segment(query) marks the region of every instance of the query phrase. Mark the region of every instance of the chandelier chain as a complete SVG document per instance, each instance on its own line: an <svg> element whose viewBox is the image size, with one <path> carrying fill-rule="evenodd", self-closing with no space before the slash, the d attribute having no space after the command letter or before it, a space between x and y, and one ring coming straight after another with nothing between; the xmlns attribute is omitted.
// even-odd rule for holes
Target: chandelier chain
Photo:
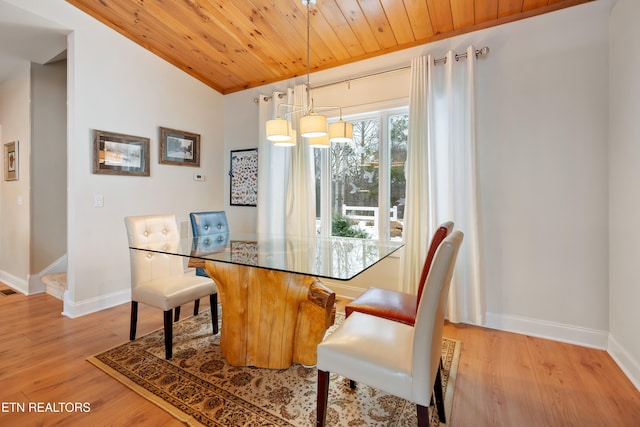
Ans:
<svg viewBox="0 0 640 427"><path fill-rule="evenodd" d="M306 61L307 69L307 80L306 87L307 103L307 107L308 111L311 111L310 88L310 8L311 0L306 0L307 24L307 57Z"/></svg>

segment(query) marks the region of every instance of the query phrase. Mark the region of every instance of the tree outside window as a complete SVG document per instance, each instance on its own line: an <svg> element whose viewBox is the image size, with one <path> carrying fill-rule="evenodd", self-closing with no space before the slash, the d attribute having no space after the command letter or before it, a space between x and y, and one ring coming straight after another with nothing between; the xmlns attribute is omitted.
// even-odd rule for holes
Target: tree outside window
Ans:
<svg viewBox="0 0 640 427"><path fill-rule="evenodd" d="M384 240L391 239L402 239L405 192L404 166L406 161L408 126L408 114L405 109L401 111L385 111L368 114L349 121L353 124L353 143L333 143L325 161L329 162L329 167L322 167L322 156L316 156L317 189L320 190L320 182L330 182L329 208L319 208L318 215L326 212L332 219L332 234L350 237L366 237ZM322 180L322 170L330 174L330 180Z"/></svg>

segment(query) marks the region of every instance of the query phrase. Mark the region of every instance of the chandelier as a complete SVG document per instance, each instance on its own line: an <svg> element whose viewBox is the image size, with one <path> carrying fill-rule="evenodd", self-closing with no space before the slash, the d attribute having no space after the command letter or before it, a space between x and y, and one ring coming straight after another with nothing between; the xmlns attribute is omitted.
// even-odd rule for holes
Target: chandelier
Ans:
<svg viewBox="0 0 640 427"><path fill-rule="evenodd" d="M282 103L277 106L277 118L266 122L266 137L276 145L285 146L292 146L296 144L296 132L287 116L302 112L304 116L299 119L298 129L302 137L307 138L310 146L315 147L329 147L332 142L351 142L353 133L352 124L342 120L342 108L338 106L324 106L314 107L310 92L311 87L310 82L310 7L316 5L316 0L302 0L307 10L307 79L305 87L307 99L306 106ZM327 118L317 113L320 111L333 110L338 108L340 116L339 122L331 123L327 129ZM280 117L281 108L286 112Z"/></svg>

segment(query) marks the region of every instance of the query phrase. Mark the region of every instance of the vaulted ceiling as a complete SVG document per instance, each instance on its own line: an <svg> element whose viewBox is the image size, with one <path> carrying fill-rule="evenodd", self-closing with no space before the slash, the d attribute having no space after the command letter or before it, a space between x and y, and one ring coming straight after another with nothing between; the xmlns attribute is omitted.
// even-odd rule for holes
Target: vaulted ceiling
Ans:
<svg viewBox="0 0 640 427"><path fill-rule="evenodd" d="M70 3L221 93L225 94L306 74L307 70L307 9L305 0L66 0ZM314 72L461 34L585 3L593 0L318 0L310 9L310 71Z"/></svg>

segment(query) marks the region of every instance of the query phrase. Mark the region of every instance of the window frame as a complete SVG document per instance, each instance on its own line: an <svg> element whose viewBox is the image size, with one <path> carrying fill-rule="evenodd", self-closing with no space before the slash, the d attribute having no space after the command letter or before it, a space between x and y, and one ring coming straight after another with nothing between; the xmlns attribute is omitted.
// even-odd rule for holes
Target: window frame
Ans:
<svg viewBox="0 0 640 427"><path fill-rule="evenodd" d="M409 105L407 97L381 103L369 104L343 109L343 120L347 122L375 118L380 120L378 146L379 153L378 212L380 221L378 223L378 240L385 241L390 240L390 203L391 165L390 158L391 154L389 117L402 114L409 114ZM315 153L319 156L320 174L320 197L316 200L320 200L320 235L331 236L332 214L331 209L333 192L330 161L330 150L323 149ZM340 117L332 117L327 119L329 123L337 121Z"/></svg>

